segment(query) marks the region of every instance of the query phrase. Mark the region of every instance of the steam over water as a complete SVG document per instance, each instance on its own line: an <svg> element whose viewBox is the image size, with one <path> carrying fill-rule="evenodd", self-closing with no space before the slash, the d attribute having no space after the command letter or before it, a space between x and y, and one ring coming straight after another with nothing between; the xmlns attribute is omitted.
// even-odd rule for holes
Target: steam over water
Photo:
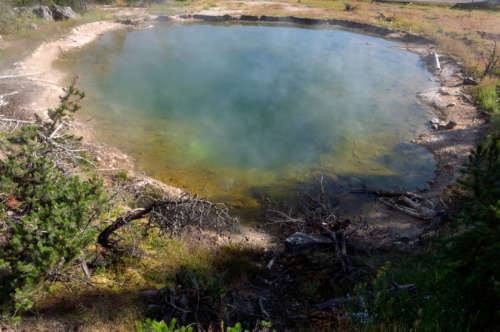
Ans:
<svg viewBox="0 0 500 332"><path fill-rule="evenodd" d="M415 95L418 91L437 85L429 80L431 76L417 55L388 47L399 44L368 36L345 31L286 26L239 24L166 25L143 31L130 33L119 32L106 35L80 53L71 70L81 73L80 87L89 95L84 104L84 117L96 116L93 125L97 127L101 139L116 146L136 158L139 169L154 177L192 192L210 194L212 200L225 200L250 213L262 194L283 198L294 196L298 190L308 188L318 175L324 174L330 189L339 192L364 181L372 188L390 188L400 186L425 188L434 175L435 159L424 149L409 142L427 129L427 122L432 116L429 110L417 104Z"/></svg>

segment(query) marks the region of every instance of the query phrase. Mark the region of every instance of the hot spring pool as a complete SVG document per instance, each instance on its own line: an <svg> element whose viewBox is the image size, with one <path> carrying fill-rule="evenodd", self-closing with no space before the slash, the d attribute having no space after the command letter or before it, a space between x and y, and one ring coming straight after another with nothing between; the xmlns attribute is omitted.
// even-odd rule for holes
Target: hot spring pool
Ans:
<svg viewBox="0 0 500 332"><path fill-rule="evenodd" d="M434 176L435 160L427 150L409 142L428 129L428 121L433 115L430 110L418 104L415 96L418 91L438 85L428 79L432 76L417 55L389 47L400 44L371 36L346 31L305 26L253 24L240 22L216 24L164 24L145 31L109 33L74 55L77 60L64 64L65 70L82 75L79 86L87 95L80 116L86 118L93 116L99 139L116 146L136 159L138 169L157 179L191 192L210 195L212 201L224 201L236 206L239 212L248 218L257 213L258 199L264 194L285 200L316 184L316 177L323 173L329 190L336 193L345 192L349 186L366 182L368 187L389 189L397 186L426 188Z"/></svg>

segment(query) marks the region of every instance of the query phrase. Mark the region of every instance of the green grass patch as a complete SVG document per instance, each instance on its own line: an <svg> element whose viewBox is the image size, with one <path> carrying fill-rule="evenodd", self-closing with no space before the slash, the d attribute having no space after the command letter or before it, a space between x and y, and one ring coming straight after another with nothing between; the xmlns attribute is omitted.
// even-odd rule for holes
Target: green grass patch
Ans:
<svg viewBox="0 0 500 332"><path fill-rule="evenodd" d="M477 313L472 312L470 304L457 295L455 288L447 286L446 278L447 270L439 261L437 253L431 250L426 252L411 255L405 254L390 254L392 260L383 263L372 280L358 286L350 296L356 295L363 298L348 307L349 316L354 329L360 331L463 331L470 331ZM385 271L400 285L413 284L417 287L417 292L386 293L382 291L393 287ZM367 291L376 292L372 298L367 297Z"/></svg>
<svg viewBox="0 0 500 332"><path fill-rule="evenodd" d="M489 113L491 116L491 121L490 130L496 132L500 131L500 104L499 100L500 96L499 93L500 87L499 89L500 80L496 78L486 78L473 90L473 95L479 107L485 112Z"/></svg>

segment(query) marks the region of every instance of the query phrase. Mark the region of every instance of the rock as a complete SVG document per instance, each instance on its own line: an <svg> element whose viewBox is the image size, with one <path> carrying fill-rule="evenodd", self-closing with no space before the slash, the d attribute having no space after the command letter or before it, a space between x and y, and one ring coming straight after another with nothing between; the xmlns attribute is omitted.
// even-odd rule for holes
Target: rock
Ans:
<svg viewBox="0 0 500 332"><path fill-rule="evenodd" d="M126 25L133 25L135 26L140 25L144 23L144 19L126 19L124 20L119 20L115 21L123 24Z"/></svg>
<svg viewBox="0 0 500 332"><path fill-rule="evenodd" d="M415 244L415 242L413 241L409 241L408 244L409 245L411 246Z"/></svg>
<svg viewBox="0 0 500 332"><path fill-rule="evenodd" d="M432 238L436 236L437 232L435 231L431 231L427 233L422 235L421 238L423 239Z"/></svg>
<svg viewBox="0 0 500 332"><path fill-rule="evenodd" d="M444 108L447 105L442 98L441 91L439 87L435 87L437 88L431 88L421 91L417 94L417 98L419 102L430 107L440 109Z"/></svg>
<svg viewBox="0 0 500 332"><path fill-rule="evenodd" d="M33 23L29 23L28 26L29 29L33 30L37 30L38 28L38 26L37 25Z"/></svg>
<svg viewBox="0 0 500 332"><path fill-rule="evenodd" d="M439 124L441 122L438 118L434 118L430 120L430 123L433 124Z"/></svg>
<svg viewBox="0 0 500 332"><path fill-rule="evenodd" d="M457 123L453 120L452 119L449 123L444 126L445 129L452 129L456 127L457 125Z"/></svg>
<svg viewBox="0 0 500 332"><path fill-rule="evenodd" d="M323 250L332 247L332 240L328 238L322 236L318 236L297 232L290 236L285 240L285 252L288 253L295 254L313 250Z"/></svg>
<svg viewBox="0 0 500 332"><path fill-rule="evenodd" d="M438 128L438 124L432 124L432 129L437 130Z"/></svg>
<svg viewBox="0 0 500 332"><path fill-rule="evenodd" d="M496 40L500 40L500 34L490 33L482 31L475 31L482 37L480 38Z"/></svg>
<svg viewBox="0 0 500 332"><path fill-rule="evenodd" d="M471 95L466 94L462 94L460 95L463 99L464 100L472 104L475 104L473 100Z"/></svg>
<svg viewBox="0 0 500 332"><path fill-rule="evenodd" d="M51 7L53 19L57 21L62 20L72 19L77 17L78 15L70 8L72 7L64 7L56 5L51 6Z"/></svg>
<svg viewBox="0 0 500 332"><path fill-rule="evenodd" d="M37 6L33 7L30 7L29 10L40 18L47 20L52 20L53 18L53 16L51 10L46 6Z"/></svg>
<svg viewBox="0 0 500 332"><path fill-rule="evenodd" d="M460 87L441 87L439 90L442 95L451 96L458 96L462 94Z"/></svg>
<svg viewBox="0 0 500 332"><path fill-rule="evenodd" d="M478 82L474 79L471 77L467 77L463 80L463 84L466 85L478 85Z"/></svg>
<svg viewBox="0 0 500 332"><path fill-rule="evenodd" d="M447 107L451 107L456 106L456 103L451 103L447 105Z"/></svg>
<svg viewBox="0 0 500 332"><path fill-rule="evenodd" d="M468 44L469 45L474 43L475 42L467 37L464 37L459 40L461 40L466 44Z"/></svg>
<svg viewBox="0 0 500 332"><path fill-rule="evenodd" d="M26 63L22 62L17 62L13 64L14 69L15 68L22 69L26 69Z"/></svg>

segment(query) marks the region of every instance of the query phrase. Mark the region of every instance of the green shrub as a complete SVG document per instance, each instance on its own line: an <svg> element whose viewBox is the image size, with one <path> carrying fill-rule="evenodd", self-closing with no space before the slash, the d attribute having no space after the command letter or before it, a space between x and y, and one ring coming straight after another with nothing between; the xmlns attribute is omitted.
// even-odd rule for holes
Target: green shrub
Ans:
<svg viewBox="0 0 500 332"><path fill-rule="evenodd" d="M137 332L192 332L194 327L188 327L182 326L178 328L175 328L175 324L177 320L174 318L168 326L165 322L159 322L152 320L148 318L145 323L139 322L137 325ZM272 322L261 321L261 328L253 331L254 332L268 332L272 326ZM250 332L247 330L243 331L241 324L239 322L233 327L227 327L226 332ZM275 332L275 330L272 331Z"/></svg>
<svg viewBox="0 0 500 332"><path fill-rule="evenodd" d="M457 296L465 297L465 301L469 301L475 312L481 315L478 323L500 324L500 199L500 134L491 134L471 153L463 171L467 178L459 182L468 193L463 202L463 210L459 216L463 230L445 241L444 257L449 269L446 287L456 287Z"/></svg>
<svg viewBox="0 0 500 332"><path fill-rule="evenodd" d="M497 88L500 82L495 79L486 79L474 90L474 95L478 104L483 111L490 113L500 113L500 105L498 101L499 96Z"/></svg>
<svg viewBox="0 0 500 332"><path fill-rule="evenodd" d="M0 219L5 223L1 230L3 243L0 247L0 303L7 311L14 303L16 309L31 307L30 293L38 283L46 279L56 279L63 270L71 264L94 239L97 231L93 221L99 214L104 201L102 182L96 177L84 180L76 176L65 176L63 171L55 167L51 158L36 140L38 130L35 126L22 127L14 137L10 137L10 142L22 145L15 147L17 153L11 153L7 160L0 164L0 191L9 198L0 205Z"/></svg>
<svg viewBox="0 0 500 332"><path fill-rule="evenodd" d="M168 325L164 322L159 322L152 320L148 318L145 323L139 322L137 325L137 332L192 332L194 327L189 327L181 326L179 329L175 328L176 318L172 319L171 323Z"/></svg>

